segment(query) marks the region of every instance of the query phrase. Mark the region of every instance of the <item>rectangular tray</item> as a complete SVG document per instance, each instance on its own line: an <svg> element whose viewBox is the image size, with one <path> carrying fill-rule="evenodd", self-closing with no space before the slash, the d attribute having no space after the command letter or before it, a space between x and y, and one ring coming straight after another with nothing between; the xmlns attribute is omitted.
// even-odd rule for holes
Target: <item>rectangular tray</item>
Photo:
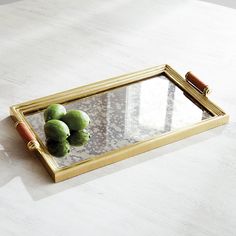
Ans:
<svg viewBox="0 0 236 236"><path fill-rule="evenodd" d="M10 109L11 116L15 123L17 130L26 142L28 147L42 162L55 182L61 181L138 154L173 142L218 126L228 122L229 116L220 108L209 100L206 95L207 88L201 81L193 77L192 83L182 77L168 65L162 65L156 67L98 82L27 102L12 106ZM91 119L91 124L88 129L91 134L91 138L88 144L82 147L72 147L71 152L66 157L56 158L48 153L45 143L43 112L49 105L54 103L59 103L64 105L67 110L72 109L81 109L88 113Z"/></svg>

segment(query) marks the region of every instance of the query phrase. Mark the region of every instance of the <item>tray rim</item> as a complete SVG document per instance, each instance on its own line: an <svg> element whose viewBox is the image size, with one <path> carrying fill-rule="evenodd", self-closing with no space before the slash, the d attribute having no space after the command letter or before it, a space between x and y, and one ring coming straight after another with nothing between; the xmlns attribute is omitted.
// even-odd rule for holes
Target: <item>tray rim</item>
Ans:
<svg viewBox="0 0 236 236"><path fill-rule="evenodd" d="M185 138L224 124L229 121L229 116L222 109L196 90L179 74L170 66L167 63L162 65L143 70L100 81L47 96L11 106L10 109L10 114L14 122L24 122L31 132L36 136L39 146L33 150L34 154L39 158L55 182L59 182L84 173L130 157L150 150ZM202 106L214 115L213 117L199 122L192 125L181 128L156 137L120 148L90 159L80 163L76 163L68 167L59 168L56 166L52 157L47 151L39 137L25 117L25 114L42 110L52 103L65 103L95 94L103 92L111 89L154 77L159 75L164 74L181 89L186 92Z"/></svg>

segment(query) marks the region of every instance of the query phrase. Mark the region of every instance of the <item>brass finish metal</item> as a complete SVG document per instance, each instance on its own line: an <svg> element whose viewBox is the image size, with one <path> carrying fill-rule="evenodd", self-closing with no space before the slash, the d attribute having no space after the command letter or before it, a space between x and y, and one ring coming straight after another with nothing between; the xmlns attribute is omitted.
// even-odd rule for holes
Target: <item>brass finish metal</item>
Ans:
<svg viewBox="0 0 236 236"><path fill-rule="evenodd" d="M129 74L91 84L70 90L27 102L12 106L10 111L12 118L15 122L24 122L37 139L28 143L28 148L38 156L56 183L64 180L112 163L119 161L143 152L168 144L187 137L227 123L230 117L220 108L212 102L205 96L208 90L200 93L180 75L168 65L165 64ZM211 113L214 117L202 121L189 127L182 128L178 130L144 141L139 142L117 150L109 152L98 157L64 168L58 168L53 159L48 153L43 143L27 121L25 115L39 111L46 108L49 105L53 103L65 103L84 97L95 94L114 88L143 80L160 74L164 74L181 89L199 103L203 107Z"/></svg>
<svg viewBox="0 0 236 236"><path fill-rule="evenodd" d="M40 148L40 145L38 141L36 140L32 140L27 143L27 148L31 151L35 151L35 150Z"/></svg>

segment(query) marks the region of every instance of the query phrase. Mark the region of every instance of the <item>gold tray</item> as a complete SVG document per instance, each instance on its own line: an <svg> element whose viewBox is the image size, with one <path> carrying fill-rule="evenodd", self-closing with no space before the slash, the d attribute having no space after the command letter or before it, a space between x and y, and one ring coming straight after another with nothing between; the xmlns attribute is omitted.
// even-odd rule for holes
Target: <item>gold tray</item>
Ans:
<svg viewBox="0 0 236 236"><path fill-rule="evenodd" d="M209 100L206 95L209 91L208 87L191 73L186 73L186 80L168 65L162 65L156 67L94 83L56 94L23 103L10 107L11 116L15 123L16 128L19 133L26 142L28 149L36 154L42 162L55 182L61 181L138 154L176 141L224 124L228 122L229 116L220 108ZM45 108L52 103L61 103L68 109L81 109L88 113L91 119L91 124L88 131L91 133L91 138L88 144L82 147L73 147L70 154L62 158L57 158L49 154L45 145L45 136L43 130L43 113Z"/></svg>

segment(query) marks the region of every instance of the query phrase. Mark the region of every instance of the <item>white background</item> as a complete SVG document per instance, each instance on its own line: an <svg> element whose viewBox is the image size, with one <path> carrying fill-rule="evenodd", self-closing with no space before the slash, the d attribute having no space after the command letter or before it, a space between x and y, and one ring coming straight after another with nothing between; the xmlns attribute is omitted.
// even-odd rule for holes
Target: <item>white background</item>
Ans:
<svg viewBox="0 0 236 236"><path fill-rule="evenodd" d="M119 0L109 1L90 0L86 1L70 0L27 0L23 1L1 0L0 5L0 236L17 235L99 235L106 236L115 235L130 236L134 235L217 236L236 236L236 230L236 95L236 11L234 1L225 1L225 6L214 4L221 1L165 0ZM22 140L14 129L13 123L9 117L9 106L15 104L100 80L164 63L168 63L183 75L190 69L210 86L213 92L210 97L230 114L231 120L229 124L175 143L57 184L53 184L49 176L39 161L27 151Z"/></svg>

